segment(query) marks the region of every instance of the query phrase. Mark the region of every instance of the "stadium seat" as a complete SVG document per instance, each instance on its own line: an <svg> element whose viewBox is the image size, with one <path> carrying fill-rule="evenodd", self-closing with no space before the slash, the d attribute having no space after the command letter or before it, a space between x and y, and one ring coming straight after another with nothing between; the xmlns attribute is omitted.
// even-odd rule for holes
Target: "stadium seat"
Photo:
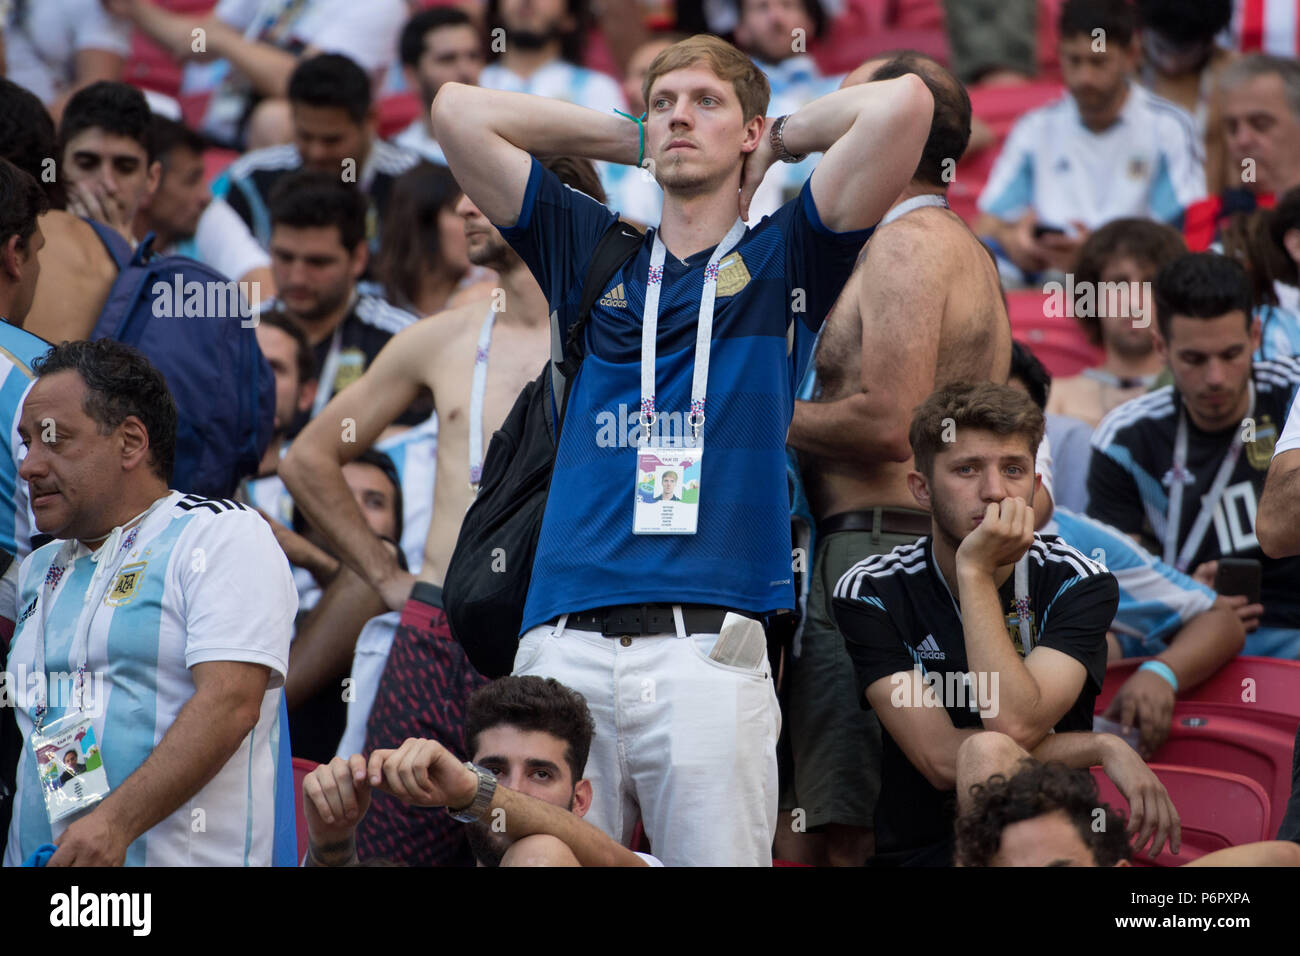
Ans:
<svg viewBox="0 0 1300 956"><path fill-rule="evenodd" d="M295 800L297 826L298 858L301 859L307 852L309 841L307 822L303 807L303 779L316 768L319 764L303 758L294 757L292 761L294 778Z"/></svg>
<svg viewBox="0 0 1300 956"><path fill-rule="evenodd" d="M1151 768L1168 792L1180 816L1182 848L1175 857L1165 845L1153 862L1146 857L1135 858L1134 862L1161 867L1180 866L1213 851L1270 838L1272 824L1268 796L1256 781L1239 774L1217 770L1152 763ZM1093 768L1092 773L1098 784L1100 799L1127 816L1128 803L1100 768Z"/></svg>
<svg viewBox="0 0 1300 956"><path fill-rule="evenodd" d="M376 104L378 129L379 136L384 139L389 139L410 125L421 112L421 104L418 96L410 91L381 98Z"/></svg>
<svg viewBox="0 0 1300 956"><path fill-rule="evenodd" d="M211 184L229 166L241 155L237 151L212 147L204 152L204 171L205 182Z"/></svg>
<svg viewBox="0 0 1300 956"><path fill-rule="evenodd" d="M1013 337L1026 344L1054 377L1074 376L1085 368L1099 364L1103 358L1102 350L1088 343L1075 319L1067 315L1047 316L1049 295L1035 290L1007 292L1006 297Z"/></svg>
<svg viewBox="0 0 1300 956"><path fill-rule="evenodd" d="M1230 716L1268 725L1293 735L1300 720L1300 662L1261 657L1239 656L1230 661L1208 680L1192 690L1180 694L1179 701L1182 706L1194 704L1207 713L1222 716ZM1102 714L1120 687L1148 658L1130 658L1108 667L1104 684L1096 702L1096 712Z"/></svg>
<svg viewBox="0 0 1300 956"><path fill-rule="evenodd" d="M900 29L939 30L944 29L944 12L940 0L895 0L893 5L894 9L891 25Z"/></svg>

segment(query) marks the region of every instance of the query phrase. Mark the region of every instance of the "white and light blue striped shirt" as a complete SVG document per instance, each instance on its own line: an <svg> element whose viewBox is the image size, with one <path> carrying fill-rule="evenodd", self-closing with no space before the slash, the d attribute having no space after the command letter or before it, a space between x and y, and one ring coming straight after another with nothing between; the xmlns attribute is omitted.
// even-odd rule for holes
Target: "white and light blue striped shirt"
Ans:
<svg viewBox="0 0 1300 956"><path fill-rule="evenodd" d="M1093 132L1084 125L1074 98L1068 94L1021 117L1012 128L978 200L978 209L1006 221L1016 220L1031 208L1040 223L1068 230L1076 219L1091 230L1120 217L1144 217L1178 225L1187 206L1205 196L1204 155L1191 117L1181 108L1130 82L1129 93L1116 122L1103 132Z"/></svg>
<svg viewBox="0 0 1300 956"><path fill-rule="evenodd" d="M238 504L171 492L113 547L98 557L77 541L53 541L29 555L19 575L20 614L7 667L19 690L15 716L24 740L32 733L39 696L29 692L37 664L37 646L44 619L45 671L54 678L49 683L47 725L76 707L70 679L85 656L84 708L98 739L110 786L117 789L152 753L196 691L191 668L206 662L235 661L264 665L271 673L256 726L216 775L180 807L128 846L126 865L271 865L274 833L281 700L296 600L288 565L268 526L255 511ZM3 863L15 866L41 845L55 839L72 819L49 824L31 751L25 745L18 766L18 790Z"/></svg>

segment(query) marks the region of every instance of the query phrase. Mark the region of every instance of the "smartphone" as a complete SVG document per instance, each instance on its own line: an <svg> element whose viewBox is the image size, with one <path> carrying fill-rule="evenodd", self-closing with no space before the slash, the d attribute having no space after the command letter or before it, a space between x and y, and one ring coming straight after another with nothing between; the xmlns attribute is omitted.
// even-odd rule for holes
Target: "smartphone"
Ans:
<svg viewBox="0 0 1300 956"><path fill-rule="evenodd" d="M1214 590L1220 594L1232 596L1245 595L1249 604L1260 604L1262 569L1261 561L1254 559L1228 558L1219 558L1214 581Z"/></svg>
<svg viewBox="0 0 1300 956"><path fill-rule="evenodd" d="M1063 236L1066 234L1064 229L1058 227L1042 224L1044 223L1036 223L1033 228L1033 232L1034 238L1041 239L1047 236Z"/></svg>

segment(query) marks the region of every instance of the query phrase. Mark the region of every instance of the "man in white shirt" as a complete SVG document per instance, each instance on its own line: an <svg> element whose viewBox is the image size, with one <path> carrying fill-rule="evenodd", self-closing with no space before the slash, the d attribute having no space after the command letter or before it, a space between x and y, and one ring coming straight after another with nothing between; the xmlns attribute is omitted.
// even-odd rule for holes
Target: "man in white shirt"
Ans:
<svg viewBox="0 0 1300 956"><path fill-rule="evenodd" d="M405 129L392 139L395 144L415 152L432 162L445 166L446 160L432 133L430 111L434 98L444 82L452 81L476 85L485 61L482 39L475 25L462 10L454 7L436 7L416 13L403 27L399 47L404 79L408 88L419 92L422 110L419 116Z"/></svg>
<svg viewBox="0 0 1300 956"><path fill-rule="evenodd" d="M1203 151L1188 113L1139 86L1130 78L1138 57L1133 9L1123 0L1068 0L1060 14L1060 60L1069 95L1024 115L1012 129L978 202L981 215L976 227L997 254L1004 279L1017 284L1033 283L1044 270L1067 272L1088 232L1115 218L1140 215L1180 227L1185 209L1205 194Z"/></svg>
<svg viewBox="0 0 1300 956"><path fill-rule="evenodd" d="M29 449L19 474L31 486L36 527L57 539L30 555L19 577L20 614L7 666L46 677L17 703L16 715L24 741L38 728L48 735L63 717L84 720L98 745L109 792L100 802L78 808L79 817L50 820L37 765L40 753L24 747L4 862L14 866L45 842L59 845L49 865L269 865L272 860L280 699L296 602L288 567L263 519L235 502L208 500L168 489L175 449L176 409L161 374L133 349L111 340L64 343L36 364L37 380L27 398L18 432Z"/></svg>
<svg viewBox="0 0 1300 956"><path fill-rule="evenodd" d="M109 15L97 0L11 0L3 25L5 62L8 78L36 94L57 117L66 98L77 90L99 80L120 80L130 47L130 24L122 18Z"/></svg>
<svg viewBox="0 0 1300 956"><path fill-rule="evenodd" d="M286 95L289 78L299 60L321 53L342 53L355 61L377 82L393 62L397 35L407 11L403 0L292 0L221 0L210 13L201 17L167 11L154 0L101 0L109 10L124 17L187 66L181 89L182 96L209 96L200 130L218 142L243 149L246 119L252 148L288 141L290 131ZM265 98L251 116L249 110L255 96ZM196 43L195 28L202 29L203 44Z"/></svg>

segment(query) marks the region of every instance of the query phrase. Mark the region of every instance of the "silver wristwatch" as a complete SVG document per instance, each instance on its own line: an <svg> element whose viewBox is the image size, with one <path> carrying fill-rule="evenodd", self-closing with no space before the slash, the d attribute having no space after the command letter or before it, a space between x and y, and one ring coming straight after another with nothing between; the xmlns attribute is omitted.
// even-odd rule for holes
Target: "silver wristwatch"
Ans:
<svg viewBox="0 0 1300 956"><path fill-rule="evenodd" d="M494 796L497 785L497 779L493 773L468 761L464 765L478 776L478 786L474 798L468 806L460 808L447 807L447 812L452 818L461 822L478 822L485 816Z"/></svg>
<svg viewBox="0 0 1300 956"><path fill-rule="evenodd" d="M806 159L808 154L795 155L790 153L784 144L783 129L789 115L782 115L773 122L770 130L769 139L771 148L778 159L787 163L798 163Z"/></svg>

